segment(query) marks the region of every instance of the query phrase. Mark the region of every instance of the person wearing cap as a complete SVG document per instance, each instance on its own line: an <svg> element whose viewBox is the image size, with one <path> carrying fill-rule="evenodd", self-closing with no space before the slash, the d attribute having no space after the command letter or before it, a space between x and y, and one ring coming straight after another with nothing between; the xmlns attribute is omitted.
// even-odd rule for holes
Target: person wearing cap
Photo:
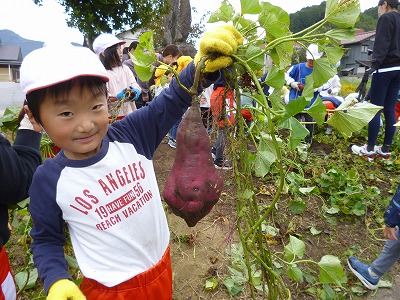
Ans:
<svg viewBox="0 0 400 300"><path fill-rule="evenodd" d="M131 70L127 66L122 64L122 50L121 45L125 44L125 41L120 40L112 34L106 33L102 33L93 41L93 50L99 57L105 68L106 68L109 79L107 83L108 97L110 112L112 119L120 120L130 113L136 110L135 102L139 97L141 90ZM125 102L121 106L117 106L117 102L121 100Z"/></svg>
<svg viewBox="0 0 400 300"><path fill-rule="evenodd" d="M168 89L164 89L152 102L119 121L108 124L107 91L108 73L96 55L87 48L70 46L66 47L45 47L31 52L23 60L20 70L20 83L27 100L25 110L36 132L45 131L56 145L62 149L54 158L47 159L36 171L29 191L30 199L29 209L33 223L31 232L33 257L48 300L86 299L93 300L137 299L172 300L172 271L170 255L170 233L155 174L152 159L157 148L173 124L177 122L191 105L192 97L173 78ZM220 76L220 69L232 63L229 54L233 54L243 39L234 27L227 24L218 31L218 36L211 32L205 36L196 59L180 72L179 80L188 90L194 83L195 65L199 64L200 58L210 54L208 44L212 43L213 58L206 61L202 78L198 86L198 94ZM66 238L67 227L76 259L84 278L79 287L72 281L64 254ZM235 43L229 53L226 52L226 42ZM51 63L60 56L64 58L56 65ZM223 38L218 37L224 31Z"/></svg>
<svg viewBox="0 0 400 300"><path fill-rule="evenodd" d="M400 87L400 15L398 11L399 4L398 0L380 0L378 3L378 19L373 50L373 56L369 73L372 74L371 85L369 92L370 99L370 103L384 108L371 119L368 125L368 136L367 143L363 145L351 145L352 152L371 161L378 157L384 160L389 159L391 155L390 148L397 130L393 125L396 123L395 110L398 94ZM376 145L381 125L381 118L380 116L383 111L385 122L383 144L380 146Z"/></svg>
<svg viewBox="0 0 400 300"><path fill-rule="evenodd" d="M306 81L306 77L313 72L313 68L314 60L321 58L323 53L318 51L318 44L310 44L306 52L306 57L307 61L305 62L294 65L285 73L285 77L286 83L290 87L289 98L289 102L298 99L302 94ZM314 124L315 120L307 113L300 113L295 116L298 120L308 123L305 126L309 132L309 135L305 138L305 142L304 146L307 147L311 146L312 142L312 137L314 129ZM322 91L322 87L321 87L314 90L314 94L310 103L305 107L307 108L311 106L317 98L318 94Z"/></svg>
<svg viewBox="0 0 400 300"><path fill-rule="evenodd" d="M0 299L12 300L17 299L16 287L13 278L6 250L4 246L10 238L10 230L8 224L8 209L10 205L14 205L28 197L28 190L35 170L42 163L41 154L39 150L40 146L41 134L34 131L32 125L26 116L24 116L17 131L15 140L13 146L0 132L0 230Z"/></svg>

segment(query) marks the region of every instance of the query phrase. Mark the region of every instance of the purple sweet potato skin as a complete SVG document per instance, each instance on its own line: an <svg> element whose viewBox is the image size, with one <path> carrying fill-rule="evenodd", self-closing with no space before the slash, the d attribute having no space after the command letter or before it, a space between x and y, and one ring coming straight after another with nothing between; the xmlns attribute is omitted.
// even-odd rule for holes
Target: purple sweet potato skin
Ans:
<svg viewBox="0 0 400 300"><path fill-rule="evenodd" d="M174 164L166 182L163 192L163 198L169 206L174 214L183 218L189 227L195 226L203 217L207 215L218 200L223 188L223 179L220 171L215 168L211 154L211 147L208 135L206 130L202 123L200 111L199 107L191 106L184 116L178 128L177 137L177 146Z"/></svg>

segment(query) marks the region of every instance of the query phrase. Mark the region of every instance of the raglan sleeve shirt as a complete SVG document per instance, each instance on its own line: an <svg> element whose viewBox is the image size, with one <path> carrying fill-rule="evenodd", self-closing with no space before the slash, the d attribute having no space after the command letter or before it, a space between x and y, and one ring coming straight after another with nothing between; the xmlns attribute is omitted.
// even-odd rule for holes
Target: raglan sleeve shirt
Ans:
<svg viewBox="0 0 400 300"><path fill-rule="evenodd" d="M128 115L122 120L110 125L99 152L86 160L72 161L66 158L62 151L53 159L46 160L36 173L30 190L31 200L30 210L34 225L31 231L33 258L46 292L54 282L64 278L70 278L64 254L65 237L64 230L68 226L74 253L81 271L85 277L93 279L108 287L124 282L153 267L161 259L169 244L169 230L154 171L152 160L155 151L173 124L177 122L191 104L191 97L179 87L175 78L168 88L146 106ZM180 78L182 84L190 88L193 82L194 66L192 62L182 72ZM209 82L205 80L199 87L198 94Z"/></svg>

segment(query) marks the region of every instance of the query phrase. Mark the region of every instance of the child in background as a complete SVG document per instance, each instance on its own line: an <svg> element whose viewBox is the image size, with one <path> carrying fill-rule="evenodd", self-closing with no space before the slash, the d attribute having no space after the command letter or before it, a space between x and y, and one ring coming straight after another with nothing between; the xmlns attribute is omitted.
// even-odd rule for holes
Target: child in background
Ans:
<svg viewBox="0 0 400 300"><path fill-rule="evenodd" d="M28 190L35 170L41 163L41 154L39 151L40 146L41 134L32 130L32 125L26 116L21 121L13 146L0 132L0 229L0 299L11 300L17 299L16 287L12 275L7 253L4 246L8 241L10 237L10 230L8 226L8 205L14 205L28 197Z"/></svg>
<svg viewBox="0 0 400 300"><path fill-rule="evenodd" d="M175 79L148 105L109 125L108 118L106 83L108 79L108 73L95 55L88 48L70 46L66 47L46 47L34 51L27 55L21 65L21 85L29 103L25 108L36 132L45 130L54 143L63 150L53 159L47 159L35 174L30 191L30 211L34 226L31 231L33 258L49 300L85 299L94 300L137 299L172 300L172 274L169 245L170 234L155 175L152 160L154 153L171 126L178 121L191 104L191 96L179 86ZM66 224L68 229L77 262L84 277L79 289L72 280L64 254ZM224 25L215 37L212 31L202 38L205 45L213 41L213 53L222 51L227 42L219 37L222 30L229 40L239 44L243 39L233 26ZM218 69L231 63L227 56L220 56L207 62L204 77L199 85L198 94L219 77ZM187 89L193 85L195 68L191 62L180 74L180 81ZM202 45L195 62L209 52ZM64 58L56 65L51 62L60 56Z"/></svg>
<svg viewBox="0 0 400 300"><path fill-rule="evenodd" d="M132 72L127 66L122 64L122 52L121 45L125 44L125 41L120 40L113 35L108 33L105 33L98 36L93 43L93 48L96 54L99 55L100 60L106 69L109 80L107 83L108 97L111 117L118 120L122 119L128 114L136 110L136 106L134 102L139 97L141 89L139 85L138 85ZM119 100L121 100L125 97L125 101L117 111L117 112L113 110ZM131 97L127 96L125 95L131 95Z"/></svg>
<svg viewBox="0 0 400 300"><path fill-rule="evenodd" d="M219 169L229 170L233 168L232 163L225 155L225 150L228 139L227 131L233 124L236 111L235 94L234 87L226 79L224 74L213 84L213 91L210 98L210 108L214 119L218 125L217 137L215 142L211 149L215 167ZM233 71L231 67L223 71L233 76Z"/></svg>
<svg viewBox="0 0 400 300"><path fill-rule="evenodd" d="M200 108L202 116L202 121L204 125L207 130L208 134L211 134L212 130L212 123L213 119L212 118L212 114L210 108L210 100L213 89L213 85L210 86L206 88L205 88L201 96L200 101Z"/></svg>
<svg viewBox="0 0 400 300"><path fill-rule="evenodd" d="M358 260L356 257L352 256L348 258L348 264L350 269L364 285L366 287L371 290L375 290L378 286L380 278L387 273L392 266L400 259L400 244L399 240L400 236L399 232L400 220L400 185L399 185L395 194L384 214L385 226L383 234L387 240L383 249L377 259L372 262L371 265L367 265Z"/></svg>
<svg viewBox="0 0 400 300"><path fill-rule="evenodd" d="M168 70L168 67L164 65L160 65L160 66L156 68L155 73L156 97L161 91L161 90L168 87L174 75L172 71ZM179 52L174 52L175 56L171 57L170 66L176 70L179 74L193 59L189 56L184 56L181 51L177 48ZM168 145L172 148L176 149L176 142L177 130L180 123L181 119L170 128L169 134ZM161 82L163 76L167 76L166 82L163 86ZM168 57L170 56L165 56Z"/></svg>

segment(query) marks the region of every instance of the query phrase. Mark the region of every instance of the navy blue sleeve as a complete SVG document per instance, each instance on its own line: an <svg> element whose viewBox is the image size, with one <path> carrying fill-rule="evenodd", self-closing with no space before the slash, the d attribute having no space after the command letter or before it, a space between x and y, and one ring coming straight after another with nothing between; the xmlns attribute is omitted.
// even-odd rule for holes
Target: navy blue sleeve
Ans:
<svg viewBox="0 0 400 300"><path fill-rule="evenodd" d="M65 222L63 219L62 212L56 201L56 187L60 171L55 168L56 164L51 160L45 160L43 167L38 168L29 191L30 192L31 200L29 208L33 222L33 226L30 234L33 239L31 246L33 253L34 264L37 268L46 293L47 293L52 284L63 278L72 279L68 271L68 265L64 255L64 246L66 242L65 233Z"/></svg>
<svg viewBox="0 0 400 300"><path fill-rule="evenodd" d="M400 226L400 183L399 185L396 192L396 193L391 201L384 214L384 218L385 224L389 227L391 227Z"/></svg>

